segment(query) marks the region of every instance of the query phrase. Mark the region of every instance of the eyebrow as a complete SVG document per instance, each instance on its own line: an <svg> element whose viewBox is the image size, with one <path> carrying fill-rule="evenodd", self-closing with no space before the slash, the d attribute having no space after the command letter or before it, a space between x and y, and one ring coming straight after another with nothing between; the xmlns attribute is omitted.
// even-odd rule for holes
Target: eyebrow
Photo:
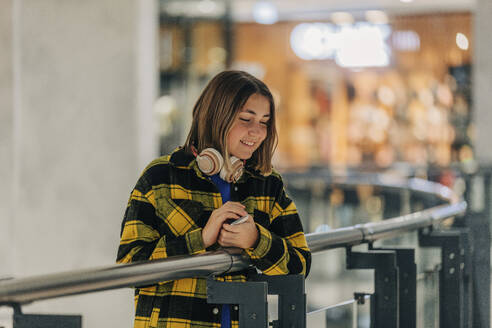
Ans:
<svg viewBox="0 0 492 328"><path fill-rule="evenodd" d="M242 112L244 112L256 115L258 114L254 111L250 109L247 109ZM270 117L270 114L266 114L264 115L262 116L264 117Z"/></svg>

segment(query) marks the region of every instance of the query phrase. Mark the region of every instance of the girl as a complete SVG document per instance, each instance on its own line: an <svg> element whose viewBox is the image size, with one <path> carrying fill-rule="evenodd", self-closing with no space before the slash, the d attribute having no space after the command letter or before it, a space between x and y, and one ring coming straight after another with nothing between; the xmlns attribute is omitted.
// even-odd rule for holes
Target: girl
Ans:
<svg viewBox="0 0 492 328"><path fill-rule="evenodd" d="M251 75L241 71L225 71L214 77L205 88L194 107L192 125L185 144L170 154L159 158L150 163L144 171L131 194L122 224L121 239L117 257L117 263L129 263L138 261L161 259L177 255L198 254L221 247L235 247L243 249L257 269L268 275L295 274L309 274L311 257L295 205L286 195L280 175L272 169L271 159L277 142L274 101L271 93L265 84ZM135 295L136 308L135 327L238 327L238 306L207 304L206 278L189 278L163 282L150 287L136 288ZM246 281L250 270L245 270L216 278L223 281ZM231 225L230 221L243 218L244 223Z"/></svg>

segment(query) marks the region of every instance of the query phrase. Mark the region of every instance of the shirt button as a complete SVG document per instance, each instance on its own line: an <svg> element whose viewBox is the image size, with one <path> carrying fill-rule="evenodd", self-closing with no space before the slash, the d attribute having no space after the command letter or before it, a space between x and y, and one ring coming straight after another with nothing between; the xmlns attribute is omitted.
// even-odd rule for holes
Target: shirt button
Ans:
<svg viewBox="0 0 492 328"><path fill-rule="evenodd" d="M212 312L215 316L216 315L219 313L219 310L216 306L215 308L213 308Z"/></svg>
<svg viewBox="0 0 492 328"><path fill-rule="evenodd" d="M234 191L238 191L238 187L236 185L234 188Z"/></svg>
<svg viewBox="0 0 492 328"><path fill-rule="evenodd" d="M236 311L238 311L238 307L236 304L234 307L235 312Z"/></svg>

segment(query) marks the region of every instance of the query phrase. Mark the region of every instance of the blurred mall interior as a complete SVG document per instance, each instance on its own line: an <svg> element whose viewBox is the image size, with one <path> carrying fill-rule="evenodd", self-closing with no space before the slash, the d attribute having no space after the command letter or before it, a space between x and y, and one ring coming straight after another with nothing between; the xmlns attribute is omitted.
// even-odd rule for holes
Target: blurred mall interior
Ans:
<svg viewBox="0 0 492 328"><path fill-rule="evenodd" d="M0 260L0 278L21 277L114 264L124 208L137 177L149 161L183 144L190 126L192 106L209 79L222 70L233 69L245 70L264 81L273 92L277 106L279 141L273 165L287 177L287 188L298 207L306 232L321 232L394 217L425 208L426 201L401 191L395 199L379 188L362 184L344 188L331 186L329 177L350 176L359 172L428 179L448 187L458 195L467 199L470 211L490 211L488 200L479 198L492 190L488 173L492 172L490 93L492 89L492 1L486 0L103 0L0 0ZM369 327L369 308L365 306L355 316L352 305L328 307L353 298L353 293L373 289L371 270L347 271L344 248L314 255L312 271L306 282L308 311L326 309L308 316L308 327ZM131 327L133 323L133 291L129 288L37 302L23 307L25 312L83 314L83 327ZM439 251L418 248L417 327L438 327L437 279ZM383 241L381 245L418 245L416 232ZM490 313L477 320L473 327L490 327ZM315 173L328 177L314 182L305 178ZM490 241L487 212L483 240ZM468 181L484 180L482 187L470 187ZM0 324L10 314L0 307ZM490 306L490 295L479 295L481 300Z"/></svg>

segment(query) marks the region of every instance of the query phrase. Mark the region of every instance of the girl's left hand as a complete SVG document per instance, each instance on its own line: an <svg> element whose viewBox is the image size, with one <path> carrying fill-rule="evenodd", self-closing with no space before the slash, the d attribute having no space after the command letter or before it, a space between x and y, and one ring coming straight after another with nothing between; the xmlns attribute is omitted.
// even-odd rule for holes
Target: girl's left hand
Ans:
<svg viewBox="0 0 492 328"><path fill-rule="evenodd" d="M253 247L256 243L259 237L259 233L255 223L251 215L248 215L248 219L243 223L236 225L232 225L225 223L223 224L217 240L219 244L224 247L237 247L245 249Z"/></svg>

